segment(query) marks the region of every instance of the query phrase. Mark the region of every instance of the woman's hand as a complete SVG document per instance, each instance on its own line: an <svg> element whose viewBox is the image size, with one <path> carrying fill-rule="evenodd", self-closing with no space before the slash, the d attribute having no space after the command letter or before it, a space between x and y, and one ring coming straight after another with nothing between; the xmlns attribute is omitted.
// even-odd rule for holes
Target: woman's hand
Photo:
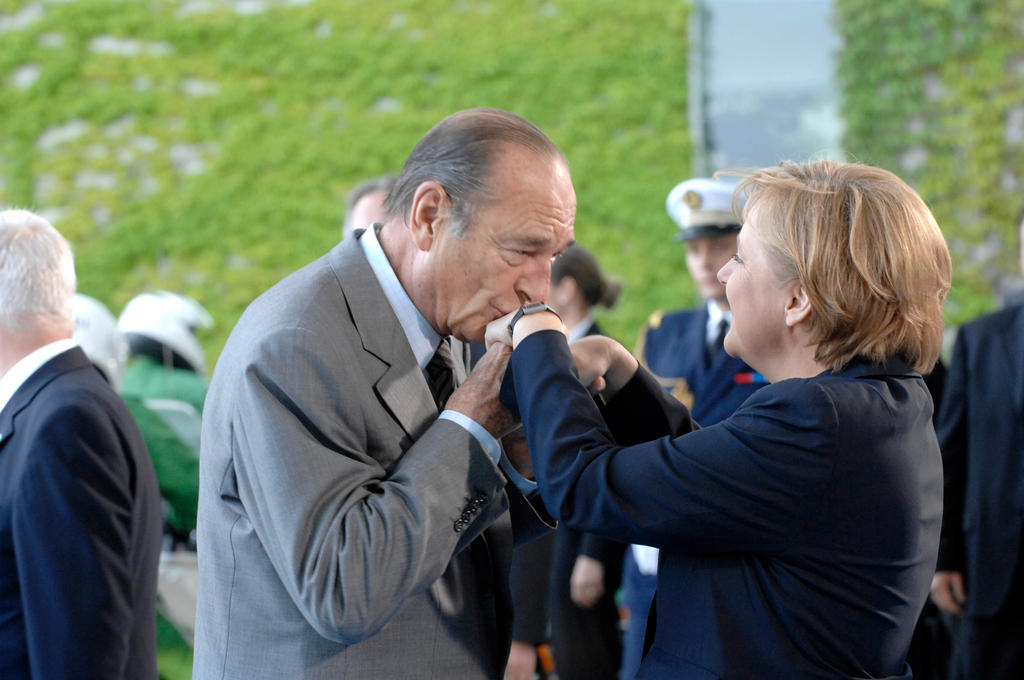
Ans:
<svg viewBox="0 0 1024 680"><path fill-rule="evenodd" d="M602 395L607 403L635 374L640 364L619 342L604 336L594 335L581 338L572 343L570 347L581 381L590 389Z"/></svg>
<svg viewBox="0 0 1024 680"><path fill-rule="evenodd" d="M490 348L494 343L502 343L514 349L526 337L535 332L546 330L557 330L568 336L567 331L558 315L546 310L521 316L515 325L513 338L508 331L508 326L518 309L489 323L485 332L485 339L486 347Z"/></svg>

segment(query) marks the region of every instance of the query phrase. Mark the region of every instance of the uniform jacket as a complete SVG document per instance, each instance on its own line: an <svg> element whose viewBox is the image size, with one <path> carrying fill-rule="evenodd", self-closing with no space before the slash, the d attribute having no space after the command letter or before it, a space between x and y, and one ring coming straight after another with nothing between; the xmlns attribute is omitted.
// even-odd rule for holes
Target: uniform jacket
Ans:
<svg viewBox="0 0 1024 680"><path fill-rule="evenodd" d="M974 616L994 615L1007 597L1021 552L1022 526L1024 522L1024 305L1016 305L966 324L960 328L947 374L937 429L945 468L945 512L938 569L964 572L967 595L967 611Z"/></svg>
<svg viewBox="0 0 1024 680"><path fill-rule="evenodd" d="M707 306L697 309L655 314L643 332L637 354L643 363L674 396L692 409L693 418L700 424L713 424L732 414L739 405L766 381L741 360L732 357L723 351L713 358L709 366L705 361L708 315Z"/></svg>
<svg viewBox="0 0 1024 680"><path fill-rule="evenodd" d="M156 588L161 535L161 505L154 471L141 436L127 408L77 346L50 359L23 383L0 414L0 677L6 680L62 678L121 680L156 679Z"/></svg>
<svg viewBox="0 0 1024 680"><path fill-rule="evenodd" d="M697 430L686 409L669 397L643 368L601 412L573 373L571 353L559 333L543 332L524 338L510 359L514 396L523 420L541 492L549 508L568 526L661 548L653 639L638 678L910 678L905 659L913 628L927 596L935 564L942 508L942 474L939 450L931 422L932 402L922 379L897 358L880 367L856 363L843 372L782 381L763 387L730 417L710 427Z"/></svg>
<svg viewBox="0 0 1024 680"><path fill-rule="evenodd" d="M423 373L359 243L360 232L260 296L244 313L220 356L205 407L200 471L199 538L199 584L194 679L336 679L501 678L508 653L511 619L507 579L514 539L510 512L537 520L528 504L469 433L451 421L441 420Z"/></svg>

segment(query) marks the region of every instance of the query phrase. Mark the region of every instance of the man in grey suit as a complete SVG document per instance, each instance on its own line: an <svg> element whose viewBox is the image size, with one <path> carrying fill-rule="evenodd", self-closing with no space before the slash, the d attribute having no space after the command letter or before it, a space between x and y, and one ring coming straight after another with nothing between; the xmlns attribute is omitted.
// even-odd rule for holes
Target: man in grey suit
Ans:
<svg viewBox="0 0 1024 680"><path fill-rule="evenodd" d="M348 237L326 255L283 280L251 304L229 338L216 369L204 411L199 504L199 587L194 678L356 678L360 679L501 678L508 651L512 621L506 578L513 544L546 528L527 483L504 454L498 441L513 425L496 394L509 354L495 346L466 378L467 342L482 342L487 322L547 296L551 260L572 243L576 201L564 156L540 130L518 116L490 108L456 112L436 125L412 151L385 205L388 218ZM450 344L454 359L438 378L429 378ZM445 383L460 385L445 403Z"/></svg>

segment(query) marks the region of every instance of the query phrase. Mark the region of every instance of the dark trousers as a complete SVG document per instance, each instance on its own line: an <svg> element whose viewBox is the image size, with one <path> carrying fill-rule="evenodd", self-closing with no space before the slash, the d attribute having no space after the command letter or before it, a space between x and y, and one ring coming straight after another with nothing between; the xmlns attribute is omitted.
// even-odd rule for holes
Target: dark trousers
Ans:
<svg viewBox="0 0 1024 680"><path fill-rule="evenodd" d="M551 608L551 634L554 660L559 680L617 680L622 652L618 609L615 598L621 579L622 549L613 563L604 562L604 594L592 608L580 608L571 600L569 583L583 534L560 526L556 531L556 544L550 596Z"/></svg>
<svg viewBox="0 0 1024 680"><path fill-rule="evenodd" d="M1006 601L994 616L984 617L965 615L961 623L963 678L991 680L1021 680L1024 676L1024 559L1018 559L1014 582Z"/></svg>

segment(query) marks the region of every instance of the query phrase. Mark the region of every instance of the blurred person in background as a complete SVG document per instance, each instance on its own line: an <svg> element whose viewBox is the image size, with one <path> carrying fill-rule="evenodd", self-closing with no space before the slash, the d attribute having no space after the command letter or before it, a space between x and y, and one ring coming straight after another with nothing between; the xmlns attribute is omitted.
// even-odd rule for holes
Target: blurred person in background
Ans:
<svg viewBox="0 0 1024 680"><path fill-rule="evenodd" d="M804 164L787 162L751 173L736 189L747 200L736 254L719 272L734 317L724 347L770 380L726 418L705 428L620 344L603 337L583 338L569 347L559 317L546 311L491 322L486 338L514 347L501 399L521 415L540 491L547 505L567 526L661 548L657 593L648 627L646 652L638 678L911 678L906 654L934 572L942 513L942 464L932 420L933 403L923 378L939 356L943 330L942 305L951 281L951 260L944 238L927 206L907 184L888 171L856 164L820 161Z"/></svg>
<svg viewBox="0 0 1024 680"><path fill-rule="evenodd" d="M26 210L0 211L0 678L156 679L156 599L161 507L156 477L142 437L129 410L74 340L72 306L76 280L70 245L48 221Z"/></svg>
<svg viewBox="0 0 1024 680"><path fill-rule="evenodd" d="M722 347L731 322L731 312L724 285L717 273L735 254L740 221L733 211L732 202L734 183L714 178L692 178L677 184L666 198L666 210L678 229L677 240L685 244L686 268L704 302L699 308L653 314L640 336L636 356L674 397L692 409L693 419L703 426L711 425L730 415L748 397L767 381L741 359L730 356ZM625 630L621 678L633 678L638 668L643 650L644 630L657 579L658 550L650 546L632 545L626 555L623 580L623 604L629 615Z"/></svg>
<svg viewBox="0 0 1024 680"><path fill-rule="evenodd" d="M346 200L347 207L343 224L343 236L348 236L357 229L364 229L377 222L383 222L386 218L386 212L384 208L385 200L394 187L398 177L394 175L384 175L360 183L351 190Z"/></svg>
<svg viewBox="0 0 1024 680"><path fill-rule="evenodd" d="M76 292L72 303L73 323L73 339L116 392L120 393L122 387L124 370L128 355L128 342L117 327L117 320L106 306L96 298Z"/></svg>
<svg viewBox="0 0 1024 680"><path fill-rule="evenodd" d="M129 359L123 375L122 395L135 416L152 455L166 505L165 530L172 550L177 544L194 551L199 477L199 446L202 413L208 387L205 375L205 355L195 335L196 329L212 327L212 317L198 302L186 296L164 291L143 293L131 299L124 308L118 320L118 328L129 343Z"/></svg>
<svg viewBox="0 0 1024 680"><path fill-rule="evenodd" d="M962 677L998 680L1024 677L1024 514L1024 299L1011 299L1005 308L960 326L948 369L937 430L945 468L945 509L937 570L932 585L932 598L941 610L959 616L958 660ZM1017 231L1021 268L1024 272L1024 209L1018 217Z"/></svg>
<svg viewBox="0 0 1024 680"><path fill-rule="evenodd" d="M512 563L511 579L516 619L514 652L518 641L546 640L549 614L554 666L559 680L614 680L618 675L621 659L620 619L615 597L620 584L625 544L593 534L584 533L563 525L558 527L554 535L547 535L518 549ZM569 342L601 332L592 313L594 307L614 308L622 289L621 282L606 278L593 254L582 246L574 245L552 263L550 302L559 313L568 331ZM512 680L527 679L534 653L532 644L521 648L523 673L506 675ZM520 638L520 618L529 633Z"/></svg>

